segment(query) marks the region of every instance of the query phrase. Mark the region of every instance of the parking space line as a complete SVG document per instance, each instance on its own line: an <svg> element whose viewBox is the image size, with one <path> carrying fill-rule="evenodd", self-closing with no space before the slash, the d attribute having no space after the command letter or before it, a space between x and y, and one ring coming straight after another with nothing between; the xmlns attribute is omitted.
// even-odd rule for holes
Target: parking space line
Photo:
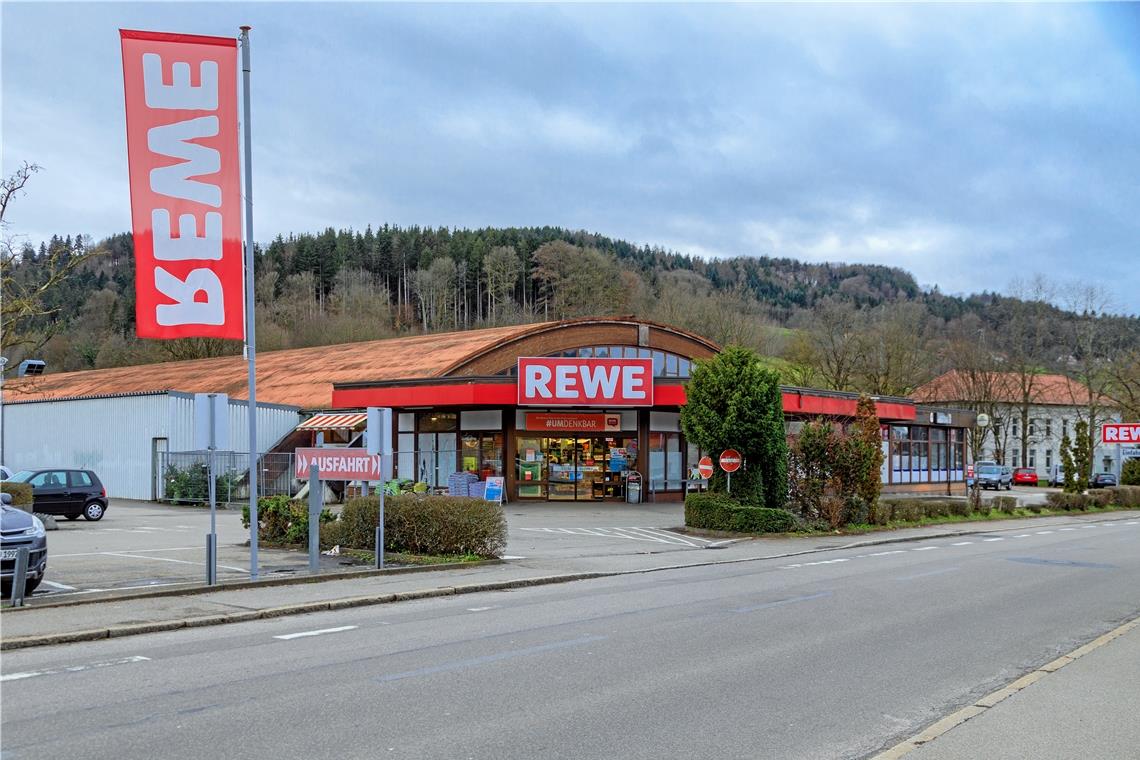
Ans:
<svg viewBox="0 0 1140 760"><path fill-rule="evenodd" d="M130 554L111 552L107 552L103 555L137 559L145 559L175 563L192 565L205 566L205 562L201 562L181 560L171 558L157 557L135 554ZM224 565L219 563L217 567L244 573L248 571L248 568L237 567Z"/></svg>

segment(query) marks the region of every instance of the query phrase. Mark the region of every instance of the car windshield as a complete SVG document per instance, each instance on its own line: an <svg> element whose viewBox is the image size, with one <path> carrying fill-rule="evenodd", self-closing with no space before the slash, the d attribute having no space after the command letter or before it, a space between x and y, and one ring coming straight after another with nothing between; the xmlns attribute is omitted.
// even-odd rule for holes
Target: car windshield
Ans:
<svg viewBox="0 0 1140 760"><path fill-rule="evenodd" d="M14 482L21 483L26 482L35 474L33 471L21 470L12 475L8 480L10 482Z"/></svg>
<svg viewBox="0 0 1140 760"><path fill-rule="evenodd" d="M988 475L995 474L999 474L1000 470L997 466L984 466L979 468L979 473Z"/></svg>

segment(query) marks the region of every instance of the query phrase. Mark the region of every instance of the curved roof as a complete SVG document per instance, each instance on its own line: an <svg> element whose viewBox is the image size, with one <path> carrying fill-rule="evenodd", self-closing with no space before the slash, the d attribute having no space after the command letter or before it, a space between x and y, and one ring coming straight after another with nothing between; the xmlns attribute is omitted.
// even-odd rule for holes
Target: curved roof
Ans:
<svg viewBox="0 0 1140 760"><path fill-rule="evenodd" d="M715 343L677 328L630 318L590 318L433 334L258 353L257 360L257 401L316 409L331 408L333 384L455 376L491 375L511 365L519 355L540 355L561 349L591 344L648 345L694 358L710 357L720 349ZM247 362L240 356L223 357L61 373L5 380L3 388L6 403L164 391L227 393L233 399L247 399Z"/></svg>

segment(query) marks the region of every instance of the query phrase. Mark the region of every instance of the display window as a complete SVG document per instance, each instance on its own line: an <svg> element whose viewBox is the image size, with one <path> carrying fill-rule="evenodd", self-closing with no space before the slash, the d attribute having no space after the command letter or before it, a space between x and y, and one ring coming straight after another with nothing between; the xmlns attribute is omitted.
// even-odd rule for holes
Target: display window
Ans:
<svg viewBox="0 0 1140 760"><path fill-rule="evenodd" d="M540 437L520 435L517 439L516 473L518 498L532 498L559 501L614 500L624 499L625 474L635 468L637 457L637 438L632 436L588 437Z"/></svg>
<svg viewBox="0 0 1140 760"><path fill-rule="evenodd" d="M477 475L481 481L489 477L503 475L503 433L461 433L461 447L462 469L467 472Z"/></svg>

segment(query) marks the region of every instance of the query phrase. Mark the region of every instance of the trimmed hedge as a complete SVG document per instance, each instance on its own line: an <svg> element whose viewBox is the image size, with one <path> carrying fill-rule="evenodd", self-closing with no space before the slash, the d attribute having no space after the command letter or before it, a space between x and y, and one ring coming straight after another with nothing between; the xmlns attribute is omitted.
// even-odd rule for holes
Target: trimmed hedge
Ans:
<svg viewBox="0 0 1140 760"><path fill-rule="evenodd" d="M33 502L33 491L31 486L26 483L5 482L0 482L0 492L9 493L12 497L12 506L19 508L30 507Z"/></svg>
<svg viewBox="0 0 1140 760"><path fill-rule="evenodd" d="M1126 507L1140 507L1140 485L1124 485L1116 487L1108 488L1107 491L1113 494L1113 503Z"/></svg>
<svg viewBox="0 0 1140 760"><path fill-rule="evenodd" d="M500 505L477 498L450 496L431 496L414 494L385 497L385 551L427 555L474 555L482 557L497 557L506 545L507 531L504 512ZM378 523L379 503L377 497L365 497L347 501L338 520L322 526L322 546L338 544L350 548L374 550L376 528Z"/></svg>
<svg viewBox="0 0 1140 760"><path fill-rule="evenodd" d="M915 498L903 498L901 499L880 499L872 511L871 522L877 525L886 525L892 522L914 522L922 519L935 517L964 516L970 513L969 501L962 499Z"/></svg>
<svg viewBox="0 0 1140 760"><path fill-rule="evenodd" d="M744 505L728 496L717 493L694 493L685 498L685 525L693 528L743 533L781 533L793 531L796 526L796 519L793 514L785 510Z"/></svg>
<svg viewBox="0 0 1140 760"><path fill-rule="evenodd" d="M1019 506L1017 497L1009 496L995 496L991 503L991 508L998 511L1009 514L1013 514Z"/></svg>
<svg viewBox="0 0 1140 760"><path fill-rule="evenodd" d="M1055 492L1047 494L1046 501L1050 509L1060 511L1084 510L1093 505L1093 501L1091 497L1085 494L1079 493L1073 493Z"/></svg>
<svg viewBox="0 0 1140 760"><path fill-rule="evenodd" d="M1123 463L1120 482L1122 486L1140 486L1140 459L1129 459Z"/></svg>

